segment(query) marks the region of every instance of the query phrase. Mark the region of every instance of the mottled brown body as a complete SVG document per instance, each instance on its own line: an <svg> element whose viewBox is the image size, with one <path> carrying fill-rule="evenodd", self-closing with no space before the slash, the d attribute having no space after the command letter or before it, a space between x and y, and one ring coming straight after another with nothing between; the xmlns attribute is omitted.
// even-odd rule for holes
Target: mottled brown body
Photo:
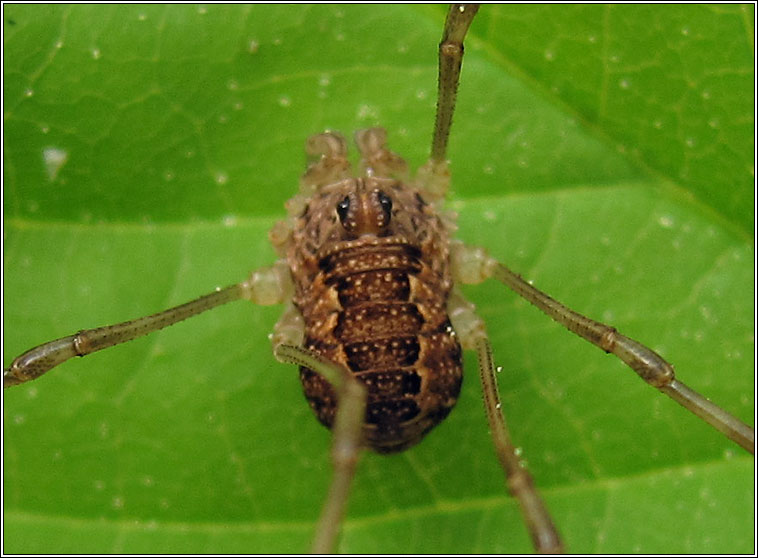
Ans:
<svg viewBox="0 0 758 558"><path fill-rule="evenodd" d="M433 207L426 203L419 193L399 180L369 176L343 179L316 192L294 223L287 256L295 285L294 303L305 320L304 347L345 368L367 386L368 396L363 435L368 446L382 453L400 451L420 441L426 433L447 416L458 398L462 377L461 350L447 316L447 300L452 286L447 231ZM304 366L299 370L306 397L320 422L331 428L337 408L335 390L325 378Z"/></svg>

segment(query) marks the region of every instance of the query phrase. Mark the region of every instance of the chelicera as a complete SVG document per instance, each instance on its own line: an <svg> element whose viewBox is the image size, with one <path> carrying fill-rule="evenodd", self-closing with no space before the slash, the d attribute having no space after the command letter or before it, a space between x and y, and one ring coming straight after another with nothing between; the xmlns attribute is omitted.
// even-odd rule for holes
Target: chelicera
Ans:
<svg viewBox="0 0 758 558"><path fill-rule="evenodd" d="M314 551L333 549L357 459L364 446L385 453L403 450L418 442L450 412L458 395L462 373L461 348L477 350L488 419L510 489L522 505L537 550L561 551L560 537L512 443L501 414L492 355L484 325L453 285L494 278L504 283L572 331L623 360L645 380L703 418L747 449L753 451L753 431L673 378L673 368L650 349L604 325L577 314L543 294L479 249L454 241L439 209L450 182L445 156L463 50L463 38L477 10L473 7L453 6L449 15L440 49L440 98L430 161L411 179L403 160L386 148L384 131L377 128L360 131L355 138L361 155L360 171L354 174L346 158L346 142L340 135L330 132L310 138L307 151L316 159L303 176L301 192L288 203L289 218L274 229L270 238L283 258L270 268L258 270L247 280L165 312L121 324L88 330L37 347L17 358L5 372L5 386L31 380L73 356L81 356L132 339L241 297L259 304L286 304L286 309L274 332L274 354L282 361L299 365L306 396L320 421L334 430L334 479L317 532Z"/></svg>

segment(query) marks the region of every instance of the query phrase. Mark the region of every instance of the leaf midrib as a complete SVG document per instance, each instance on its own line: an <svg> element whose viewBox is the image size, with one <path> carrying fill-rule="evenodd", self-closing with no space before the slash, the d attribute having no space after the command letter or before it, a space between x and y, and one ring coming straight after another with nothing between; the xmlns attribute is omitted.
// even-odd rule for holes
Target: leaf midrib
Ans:
<svg viewBox="0 0 758 558"><path fill-rule="evenodd" d="M702 460L694 464L652 468L642 473L601 477L575 484L563 484L539 489L541 495L547 499L560 496L571 496L581 492L610 491L631 482L654 479L666 476L697 476L701 474L716 474L720 469L752 466L752 458L742 455L728 460L720 459ZM364 527L388 521L415 519L435 515L441 512L450 513L487 510L516 502L503 491L502 495L461 500L438 500L430 504L404 507L364 517L348 517L344 523L346 529ZM238 532L257 532L291 530L309 531L314 527L311 520L286 520L264 521L259 520L222 522L161 520L156 522L156 530L186 532L189 527L194 531L213 532L223 532L232 529ZM6 508L4 518L38 524L44 522L64 524L69 527L83 528L91 524L100 527L106 524L121 532L130 531L140 532L146 529L145 525L135 523L133 518L107 518L99 517L85 518L58 514L38 513Z"/></svg>

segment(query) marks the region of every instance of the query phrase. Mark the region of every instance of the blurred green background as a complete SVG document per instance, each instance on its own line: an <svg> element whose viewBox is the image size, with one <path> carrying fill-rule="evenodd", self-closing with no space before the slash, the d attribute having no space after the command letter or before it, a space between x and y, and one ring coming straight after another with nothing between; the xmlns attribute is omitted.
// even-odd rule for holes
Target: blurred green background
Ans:
<svg viewBox="0 0 758 558"><path fill-rule="evenodd" d="M275 260L265 235L295 190L304 165L303 142L313 132L386 126L392 147L416 168L428 154L436 91L436 50L446 9L436 6L4 5L4 363L35 344L76 331L151 313L244 278L251 270ZM674 363L682 380L750 423L754 414L754 111L753 6L560 6L484 6L471 28L450 149L454 182L450 206L459 213L460 239L480 244L556 298L649 344ZM4 393L4 552L8 553L300 552L307 549L329 479L329 433L313 419L301 393L295 368L274 361L267 339L280 310L237 303L149 337L66 365L36 382ZM466 289L488 324L501 374L500 387L509 424L572 553L721 553L754 552L754 460L601 352L570 335L502 287L490 284ZM531 547L516 506L507 495L488 435L473 358L466 356L468 374L457 410L418 447L395 457L365 455L360 464L340 551L373 553L527 553Z"/></svg>

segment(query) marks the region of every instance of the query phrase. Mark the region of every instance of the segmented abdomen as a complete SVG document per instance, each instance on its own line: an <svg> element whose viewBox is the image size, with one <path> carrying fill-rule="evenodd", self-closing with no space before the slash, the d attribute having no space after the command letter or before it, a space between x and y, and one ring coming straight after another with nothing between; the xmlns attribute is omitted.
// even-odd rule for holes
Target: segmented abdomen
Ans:
<svg viewBox="0 0 758 558"><path fill-rule="evenodd" d="M382 452L400 451L416 443L448 414L457 400L462 378L461 350L446 313L449 280L427 266L423 260L419 249L404 242L390 243L369 239L364 242L352 242L348 248L332 251L318 261L318 270L311 283L299 286L295 301L305 320L305 346L332 361L343 365L367 386L368 396L364 430L367 442L373 449ZM319 420L329 428L333 424L336 410L336 396L330 384L315 372L301 366L300 374L306 397Z"/></svg>

